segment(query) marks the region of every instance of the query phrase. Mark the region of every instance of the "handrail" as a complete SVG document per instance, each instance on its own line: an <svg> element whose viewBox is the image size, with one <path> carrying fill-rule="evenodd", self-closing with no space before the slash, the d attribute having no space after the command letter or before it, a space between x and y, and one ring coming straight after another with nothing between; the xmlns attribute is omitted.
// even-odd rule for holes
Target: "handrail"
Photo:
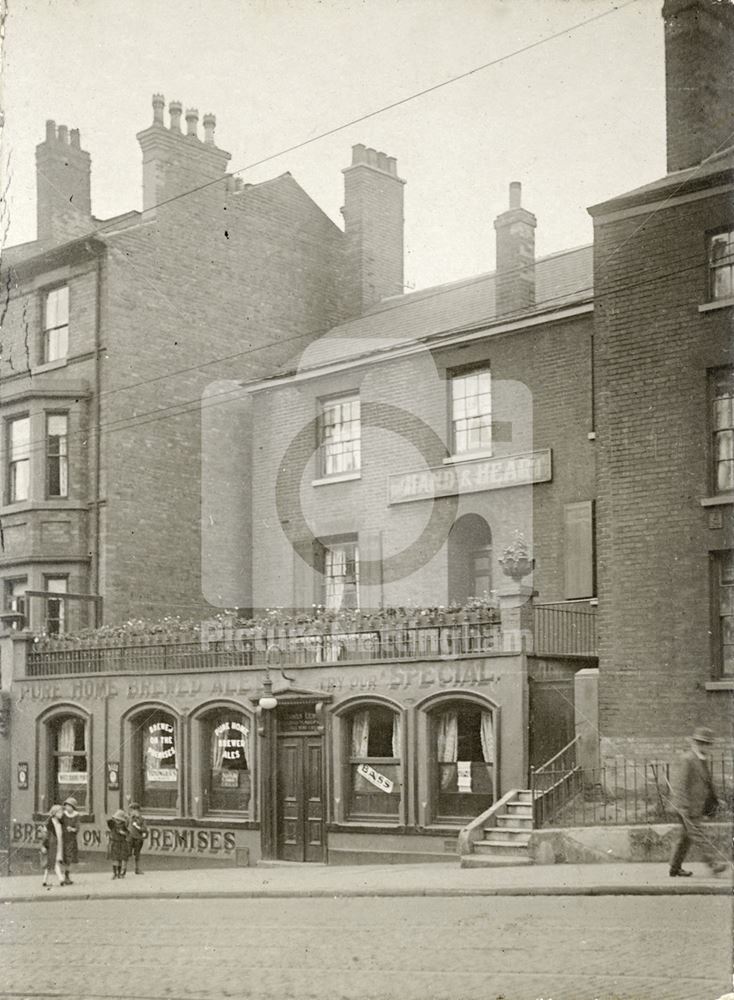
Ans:
<svg viewBox="0 0 734 1000"><path fill-rule="evenodd" d="M576 735L572 740L545 763L534 769L534 773L537 774L543 772L551 764L565 753L579 741L579 735Z"/></svg>
<svg viewBox="0 0 734 1000"><path fill-rule="evenodd" d="M492 821L495 815L502 809L519 793L520 789L512 789L486 810L460 830L458 837L458 848L460 856L473 853L473 844L481 839L481 835L486 825L492 825Z"/></svg>

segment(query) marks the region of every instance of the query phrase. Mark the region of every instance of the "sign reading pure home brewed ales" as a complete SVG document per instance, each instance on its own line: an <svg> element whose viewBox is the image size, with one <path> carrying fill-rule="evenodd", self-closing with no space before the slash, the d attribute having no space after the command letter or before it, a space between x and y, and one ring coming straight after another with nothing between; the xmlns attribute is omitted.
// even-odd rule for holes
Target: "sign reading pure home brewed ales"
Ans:
<svg viewBox="0 0 734 1000"><path fill-rule="evenodd" d="M461 493L485 491L549 481L552 477L551 451L549 449L527 453L493 458L485 458L388 476L388 502L392 504L422 500Z"/></svg>

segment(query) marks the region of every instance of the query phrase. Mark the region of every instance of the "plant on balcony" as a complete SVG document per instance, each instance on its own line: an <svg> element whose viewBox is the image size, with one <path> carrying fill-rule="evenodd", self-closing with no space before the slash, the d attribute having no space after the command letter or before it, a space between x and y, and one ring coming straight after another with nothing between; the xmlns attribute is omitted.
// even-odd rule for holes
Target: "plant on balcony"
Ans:
<svg viewBox="0 0 734 1000"><path fill-rule="evenodd" d="M531 557L528 544L523 534L519 531L515 531L513 541L504 549L502 557L499 561L504 573L518 583L533 571L535 560Z"/></svg>

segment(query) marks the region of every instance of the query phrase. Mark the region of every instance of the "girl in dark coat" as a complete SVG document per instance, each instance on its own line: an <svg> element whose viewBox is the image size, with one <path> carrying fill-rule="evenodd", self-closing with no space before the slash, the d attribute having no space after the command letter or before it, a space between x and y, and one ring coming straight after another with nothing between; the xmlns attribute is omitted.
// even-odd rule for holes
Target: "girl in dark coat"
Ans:
<svg viewBox="0 0 734 1000"><path fill-rule="evenodd" d="M46 831L41 850L44 860L43 885L50 889L49 872L53 869L57 877L59 886L64 884L62 868L64 846L63 841L63 808L59 805L53 805L50 811L46 826Z"/></svg>
<svg viewBox="0 0 734 1000"><path fill-rule="evenodd" d="M119 808L107 822L109 833L109 852L113 865L113 879L125 877L129 852L129 831L127 814Z"/></svg>
<svg viewBox="0 0 734 1000"><path fill-rule="evenodd" d="M78 863L79 858L78 851L79 813L77 809L77 802L75 798L71 797L65 800L63 807L62 825L63 831L63 847L64 885L74 884L70 878L70 866Z"/></svg>

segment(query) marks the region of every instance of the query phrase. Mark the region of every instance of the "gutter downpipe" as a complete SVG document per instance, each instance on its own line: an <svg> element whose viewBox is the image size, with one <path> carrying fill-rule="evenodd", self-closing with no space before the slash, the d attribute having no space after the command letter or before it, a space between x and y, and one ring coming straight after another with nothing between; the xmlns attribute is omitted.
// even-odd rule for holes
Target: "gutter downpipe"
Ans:
<svg viewBox="0 0 734 1000"><path fill-rule="evenodd" d="M101 382L102 329L103 257L100 253L97 262L95 325L94 420L93 492L92 560L92 593L98 596L100 592L100 520L101 452ZM102 624L102 603L98 599L94 604L95 628Z"/></svg>

